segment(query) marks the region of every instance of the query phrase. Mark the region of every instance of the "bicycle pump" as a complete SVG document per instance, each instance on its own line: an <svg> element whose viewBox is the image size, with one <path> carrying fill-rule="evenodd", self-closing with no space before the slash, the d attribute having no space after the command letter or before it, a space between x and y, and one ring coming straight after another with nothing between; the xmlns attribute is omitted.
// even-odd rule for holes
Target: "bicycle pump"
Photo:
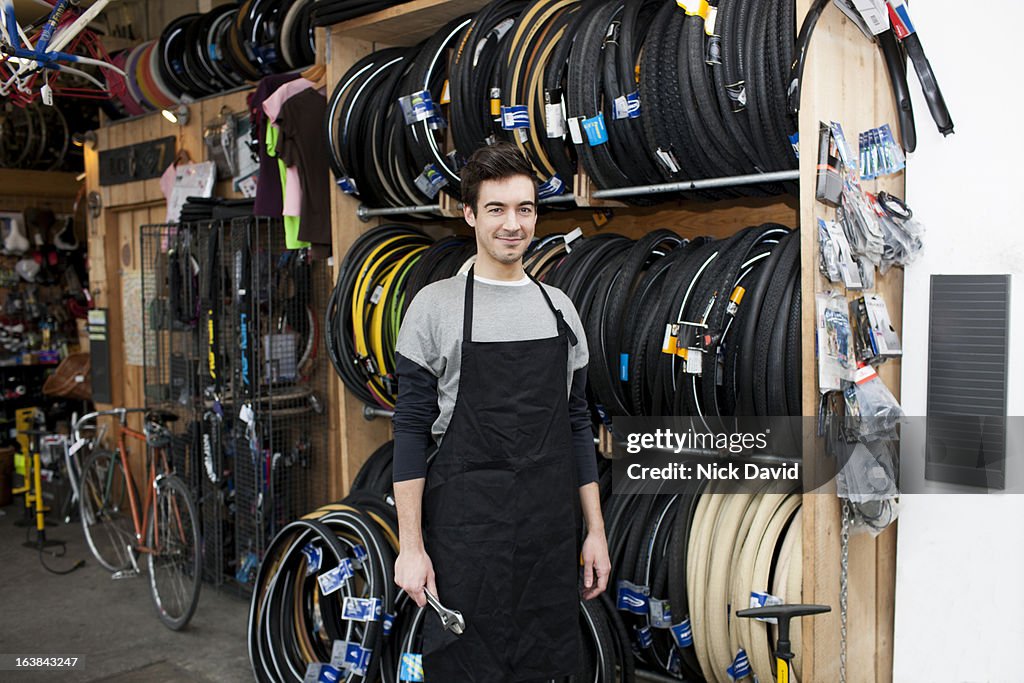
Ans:
<svg viewBox="0 0 1024 683"><path fill-rule="evenodd" d="M26 502L26 512L29 513L29 504L34 504L35 515L36 541L26 540L23 545L30 548L42 549L55 546L63 546L64 542L57 540L47 540L45 528L47 523L45 513L51 509L44 505L42 484L40 439L48 433L44 430L36 429L31 429L20 432L30 438L31 475L29 474L28 459L26 459L26 478L25 485L19 491L25 488Z"/></svg>
<svg viewBox="0 0 1024 683"><path fill-rule="evenodd" d="M777 618L778 636L775 649L776 665L776 677L777 683L789 683L790 663L794 657L791 647L790 635L790 620L794 617L799 617L831 612L831 607L826 605L804 604L785 604L781 605L760 607L739 610L735 613L738 617L751 618Z"/></svg>

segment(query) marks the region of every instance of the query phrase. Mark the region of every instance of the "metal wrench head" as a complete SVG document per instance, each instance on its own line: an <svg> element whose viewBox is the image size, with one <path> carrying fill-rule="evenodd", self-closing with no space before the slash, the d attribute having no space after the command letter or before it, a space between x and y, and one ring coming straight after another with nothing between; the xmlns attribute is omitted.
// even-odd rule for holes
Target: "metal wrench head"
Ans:
<svg viewBox="0 0 1024 683"><path fill-rule="evenodd" d="M450 610L444 607L439 601L428 589L424 588L424 592L427 599L428 603L438 614L441 620L443 628L457 635L461 635L465 629L465 621L460 611Z"/></svg>

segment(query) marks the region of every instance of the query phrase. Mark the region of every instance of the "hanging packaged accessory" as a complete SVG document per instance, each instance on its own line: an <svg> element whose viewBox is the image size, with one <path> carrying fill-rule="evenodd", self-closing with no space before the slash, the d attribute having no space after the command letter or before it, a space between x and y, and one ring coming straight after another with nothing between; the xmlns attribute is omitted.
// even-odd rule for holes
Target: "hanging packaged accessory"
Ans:
<svg viewBox="0 0 1024 683"><path fill-rule="evenodd" d="M821 293L816 296L818 360L819 372L819 389L822 393L841 390L843 386L842 382L851 380L855 369L854 346L846 299L840 294Z"/></svg>

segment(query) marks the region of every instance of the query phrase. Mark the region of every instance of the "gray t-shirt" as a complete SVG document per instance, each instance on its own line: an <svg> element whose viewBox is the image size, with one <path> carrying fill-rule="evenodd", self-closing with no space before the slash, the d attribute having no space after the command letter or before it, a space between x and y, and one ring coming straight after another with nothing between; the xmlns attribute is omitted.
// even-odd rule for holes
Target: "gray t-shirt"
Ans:
<svg viewBox="0 0 1024 683"><path fill-rule="evenodd" d="M457 397L460 374L466 275L462 274L428 285L416 295L402 322L395 351L428 370L438 378L438 407L441 413L432 426L433 437L439 442L450 421ZM556 320L538 287L527 277L517 282L501 282L477 277L474 283L472 340L482 342L515 341L549 338L557 334ZM572 301L559 289L543 284L555 307L559 309L579 342L573 347L570 343L566 382L567 397L571 388L573 373L588 364L588 351L583 327Z"/></svg>

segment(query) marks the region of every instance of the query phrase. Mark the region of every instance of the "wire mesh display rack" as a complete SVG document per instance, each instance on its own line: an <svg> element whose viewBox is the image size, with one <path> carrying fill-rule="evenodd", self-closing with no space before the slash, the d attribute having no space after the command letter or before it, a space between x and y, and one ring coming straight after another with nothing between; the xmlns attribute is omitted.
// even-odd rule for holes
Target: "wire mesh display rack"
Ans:
<svg viewBox="0 0 1024 683"><path fill-rule="evenodd" d="M203 534L204 579L218 586L228 581L248 589L268 543L279 528L326 499L327 418L325 408L327 374L320 349L320 325L330 288L325 262L312 260L306 250L286 250L281 221L248 218L174 225L142 226L145 383L147 407L175 412L181 418L171 427L175 435L171 450L174 467L189 486L200 508Z"/></svg>
<svg viewBox="0 0 1024 683"><path fill-rule="evenodd" d="M286 250L282 222L263 218L234 219L231 226L231 314L237 333L237 343L232 345L231 386L235 419L232 439L235 455L236 546L238 562L237 581L250 585L257 565L277 530L326 499L327 421L325 406L326 384L329 373L320 348L320 325L330 288L324 260L311 260L308 250Z"/></svg>

